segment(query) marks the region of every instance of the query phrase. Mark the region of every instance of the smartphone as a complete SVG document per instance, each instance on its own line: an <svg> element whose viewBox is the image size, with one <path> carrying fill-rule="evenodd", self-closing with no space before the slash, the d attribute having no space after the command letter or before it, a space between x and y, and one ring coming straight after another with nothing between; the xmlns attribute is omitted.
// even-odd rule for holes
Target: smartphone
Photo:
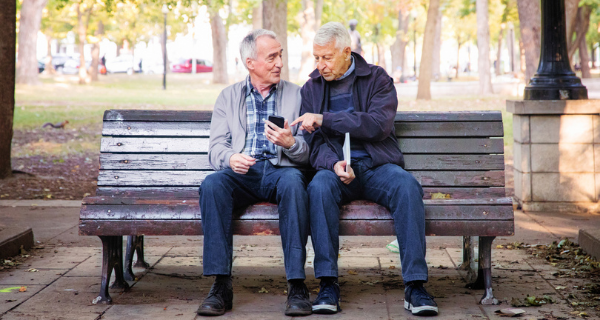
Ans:
<svg viewBox="0 0 600 320"><path fill-rule="evenodd" d="M268 118L268 120L280 128L284 128L285 119L283 117L279 116L270 115ZM270 128L273 129L275 128Z"/></svg>

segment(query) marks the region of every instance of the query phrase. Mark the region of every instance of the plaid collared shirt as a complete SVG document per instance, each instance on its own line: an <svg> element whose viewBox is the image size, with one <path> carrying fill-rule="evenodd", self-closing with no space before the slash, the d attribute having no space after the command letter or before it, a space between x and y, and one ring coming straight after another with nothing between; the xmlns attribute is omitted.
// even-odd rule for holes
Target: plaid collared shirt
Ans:
<svg viewBox="0 0 600 320"><path fill-rule="evenodd" d="M252 86L249 75L246 80L246 95L247 117L246 141L243 153L252 157L258 160L265 160L277 157L277 151L275 145L267 139L264 131L265 127L264 121L267 120L269 115L275 115L276 106L275 105L277 85L272 86L267 96L263 99L262 95Z"/></svg>

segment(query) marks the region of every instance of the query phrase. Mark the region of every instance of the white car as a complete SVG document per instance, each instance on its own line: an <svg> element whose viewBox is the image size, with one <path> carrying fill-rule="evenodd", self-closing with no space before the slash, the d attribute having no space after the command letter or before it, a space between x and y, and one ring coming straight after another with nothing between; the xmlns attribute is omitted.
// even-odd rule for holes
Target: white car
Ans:
<svg viewBox="0 0 600 320"><path fill-rule="evenodd" d="M140 59L134 59L134 57L130 55L122 55L117 57L116 57L106 61L106 69L108 73L127 73L129 76L135 72L140 72Z"/></svg>

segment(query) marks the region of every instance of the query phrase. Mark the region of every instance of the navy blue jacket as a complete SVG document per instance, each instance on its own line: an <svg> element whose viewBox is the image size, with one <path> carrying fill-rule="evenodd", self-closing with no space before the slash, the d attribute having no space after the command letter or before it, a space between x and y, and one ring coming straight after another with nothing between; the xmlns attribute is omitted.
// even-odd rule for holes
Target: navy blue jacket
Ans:
<svg viewBox="0 0 600 320"><path fill-rule="evenodd" d="M303 135L310 148L310 163L317 170L327 169L332 171L336 162L343 160L343 154L342 149L345 133L349 131L351 139L359 139L371 157L373 167L389 163L396 164L404 168L404 159L395 135L394 121L398 105L397 94L393 81L382 67L368 64L360 55L352 53L355 63L355 78L352 89L354 112L343 112L335 113L329 112L329 84L316 70L311 73L310 78L301 89L302 104L300 114L309 113L323 114L323 125L311 134L306 133Z"/></svg>

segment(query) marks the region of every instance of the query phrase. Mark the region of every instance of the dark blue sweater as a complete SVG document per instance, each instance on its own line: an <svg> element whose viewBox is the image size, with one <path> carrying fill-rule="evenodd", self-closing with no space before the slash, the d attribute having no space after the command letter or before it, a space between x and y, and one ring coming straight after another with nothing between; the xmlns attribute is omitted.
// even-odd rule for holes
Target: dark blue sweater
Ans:
<svg viewBox="0 0 600 320"><path fill-rule="evenodd" d="M398 105L397 94L392 80L382 67L367 64L365 60L358 54L352 53L356 64L356 77L352 86L352 98L355 112L331 112L329 107L330 87L328 82L316 70L311 73L311 77L301 89L302 103L301 114L308 113L323 114L323 125L311 134L304 133L304 137L311 149L310 163L317 170L325 169L332 170L336 162L343 160L342 148L344 140L344 133L349 132L351 137L361 140L366 151L372 159L373 167L389 163L397 164L404 167L404 160L395 135L394 121Z"/></svg>

